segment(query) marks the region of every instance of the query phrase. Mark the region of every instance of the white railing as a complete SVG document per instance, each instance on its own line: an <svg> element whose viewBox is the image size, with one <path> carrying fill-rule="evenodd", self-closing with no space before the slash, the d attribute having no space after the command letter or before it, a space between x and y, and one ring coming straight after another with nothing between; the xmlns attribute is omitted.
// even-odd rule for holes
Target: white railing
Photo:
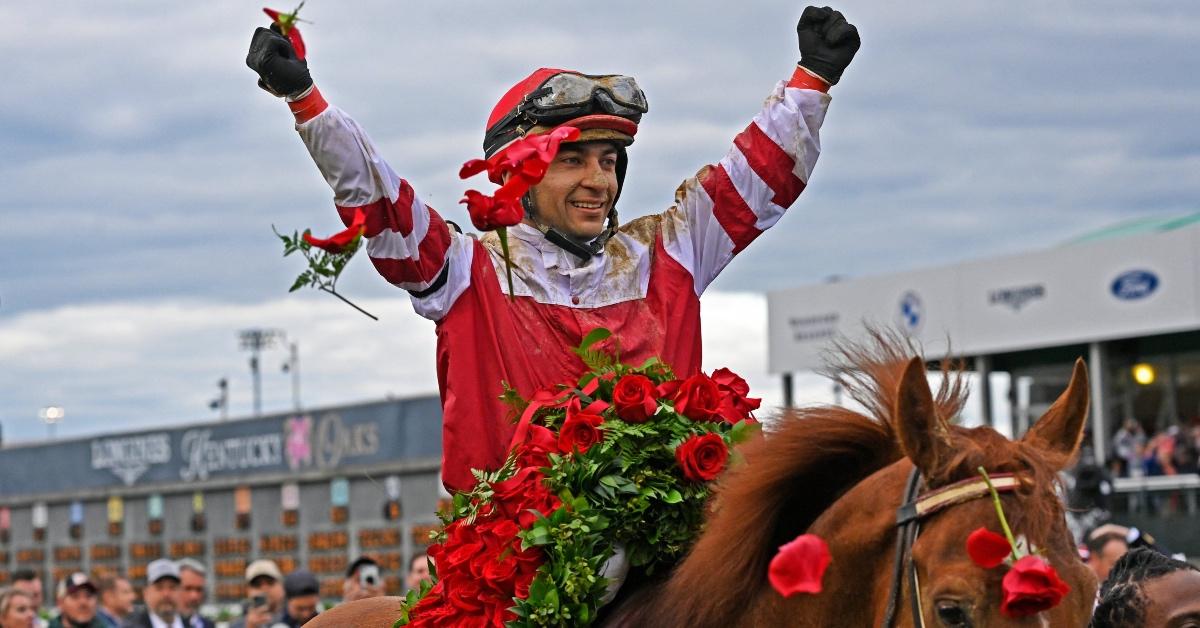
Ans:
<svg viewBox="0 0 1200 628"><path fill-rule="evenodd" d="M1153 500L1157 501L1167 497L1169 493L1183 493L1188 514L1195 514L1200 511L1198 497L1200 490L1200 474L1181 474L1177 475L1147 476L1122 478L1115 478L1112 483L1115 493L1126 495L1130 512L1142 510Z"/></svg>

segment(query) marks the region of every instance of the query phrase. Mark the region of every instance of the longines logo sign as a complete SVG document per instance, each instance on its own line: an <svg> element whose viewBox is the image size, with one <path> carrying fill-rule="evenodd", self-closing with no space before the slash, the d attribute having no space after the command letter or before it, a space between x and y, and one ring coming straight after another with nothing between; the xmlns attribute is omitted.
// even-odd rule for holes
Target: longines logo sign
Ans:
<svg viewBox="0 0 1200 628"><path fill-rule="evenodd" d="M1033 301L1043 299L1047 293L1044 284L1031 284L1022 286L992 290L988 292L988 300L990 305L1002 305L1011 308L1014 312L1018 312L1026 305Z"/></svg>
<svg viewBox="0 0 1200 628"><path fill-rule="evenodd" d="M170 435L166 432L139 436L98 439L91 442L91 465L93 470L109 470L128 486L132 486L151 465L168 463L171 459Z"/></svg>

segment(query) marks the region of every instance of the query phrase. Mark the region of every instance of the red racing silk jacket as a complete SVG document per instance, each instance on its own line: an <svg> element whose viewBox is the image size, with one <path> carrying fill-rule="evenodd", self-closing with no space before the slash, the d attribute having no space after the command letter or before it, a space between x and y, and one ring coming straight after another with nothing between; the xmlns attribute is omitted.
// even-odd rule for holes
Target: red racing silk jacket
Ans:
<svg viewBox="0 0 1200 628"><path fill-rule="evenodd" d="M636 364L659 355L682 378L701 370L700 295L733 258L780 218L805 187L819 154L819 132L829 101L826 84L798 68L790 81L778 84L751 123L737 135L726 157L683 182L676 192L675 205L663 213L639 218L621 226L599 254L584 262L546 240L541 232L525 224L509 227L515 299L509 300L498 239L493 232L478 238L457 232L419 198L409 183L395 174L357 123L314 90L289 105L296 116L298 132L331 188L340 217L348 224L359 207L366 211L366 252L379 273L392 284L409 292L416 312L436 323L437 345L436 366L443 408L443 482L449 490L468 490L476 483L469 469L495 469L503 463L515 428L510 409L499 401L505 382L527 398L541 389L576 380L586 368L572 351L587 332L599 326L611 330L623 361Z"/></svg>

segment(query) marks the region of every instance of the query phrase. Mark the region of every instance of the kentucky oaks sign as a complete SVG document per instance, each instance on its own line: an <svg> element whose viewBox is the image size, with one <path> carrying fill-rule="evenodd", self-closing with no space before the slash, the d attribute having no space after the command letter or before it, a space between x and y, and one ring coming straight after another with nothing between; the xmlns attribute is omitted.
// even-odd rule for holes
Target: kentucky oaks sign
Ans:
<svg viewBox="0 0 1200 628"><path fill-rule="evenodd" d="M278 415L237 421L227 421L148 432L108 435L85 439L0 448L0 497L77 491L112 486L137 486L238 478L240 482L259 474L333 470L412 459L437 460L440 454L440 403L435 396L358 405L301 414Z"/></svg>

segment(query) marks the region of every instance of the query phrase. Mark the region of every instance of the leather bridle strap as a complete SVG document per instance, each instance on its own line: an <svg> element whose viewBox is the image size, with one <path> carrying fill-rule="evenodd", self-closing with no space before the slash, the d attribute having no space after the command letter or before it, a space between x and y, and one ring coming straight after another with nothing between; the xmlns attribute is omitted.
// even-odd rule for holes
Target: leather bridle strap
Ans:
<svg viewBox="0 0 1200 628"><path fill-rule="evenodd" d="M891 584L885 615L880 628L890 628L893 622L903 579L903 570L909 542L906 538L911 523L915 523L915 519L900 525L897 533L893 564ZM905 490L901 509L913 503L920 485L921 477L919 469L914 467L908 477Z"/></svg>
<svg viewBox="0 0 1200 628"><path fill-rule="evenodd" d="M919 583L916 564L911 555L911 550L919 533L920 520L952 506L977 499L991 493L984 478L971 478L916 496L921 482L921 473L915 466L908 476L902 505L897 512L897 533L891 584L885 615L880 628L890 628L894 621L897 604L902 588L903 573L907 568L911 590L910 599L915 626L921 628L925 626L921 610ZM1019 485L1019 480L1012 474L994 474L989 477L997 492L1013 492Z"/></svg>

